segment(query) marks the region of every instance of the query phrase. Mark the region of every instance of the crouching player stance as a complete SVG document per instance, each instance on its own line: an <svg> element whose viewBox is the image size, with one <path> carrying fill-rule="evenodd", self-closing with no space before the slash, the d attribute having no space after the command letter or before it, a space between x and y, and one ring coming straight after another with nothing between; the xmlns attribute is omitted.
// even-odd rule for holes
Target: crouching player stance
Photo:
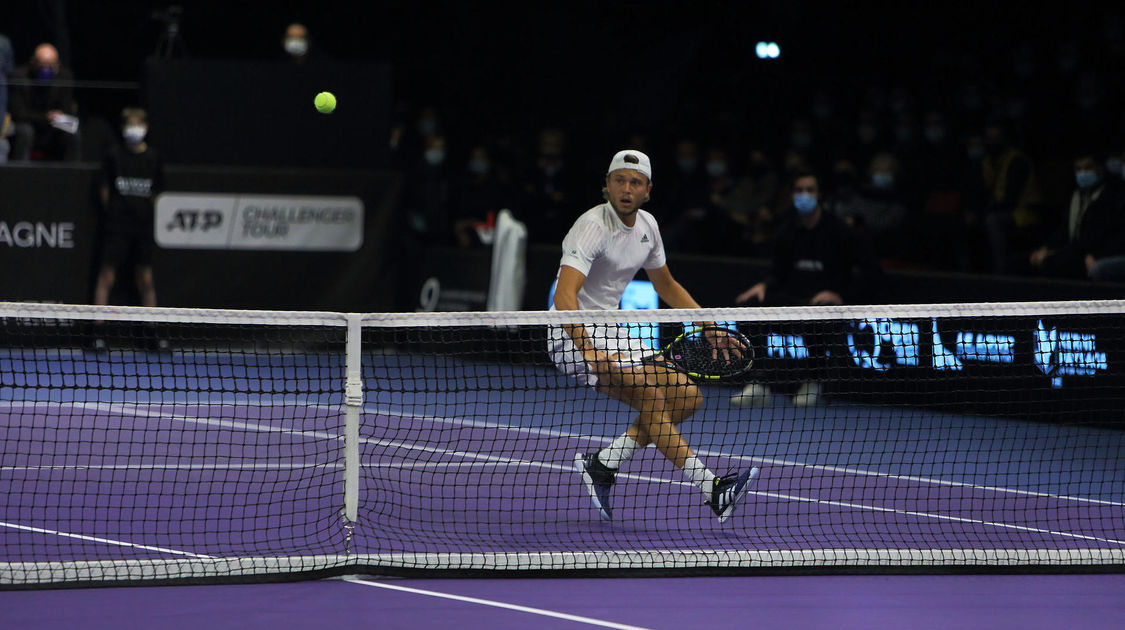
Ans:
<svg viewBox="0 0 1125 630"><path fill-rule="evenodd" d="M549 351L559 370L634 408L639 413L631 426L608 446L599 451L575 456L575 465L596 508L604 519L612 519L610 496L618 468L639 450L651 443L706 495L706 502L721 522L728 519L758 473L757 468L718 477L708 469L677 430L677 426L698 409L703 400L697 386L681 373L667 367L639 362L653 351L631 336L624 327L571 324L552 327ZM652 172L649 157L638 151L627 150L616 153L609 167L602 196L608 201L581 214L565 238L552 309L557 310L616 310L626 287L642 266L660 297L672 308L700 308L690 294L673 278L667 266L661 235L654 216L639 207L650 198Z"/></svg>

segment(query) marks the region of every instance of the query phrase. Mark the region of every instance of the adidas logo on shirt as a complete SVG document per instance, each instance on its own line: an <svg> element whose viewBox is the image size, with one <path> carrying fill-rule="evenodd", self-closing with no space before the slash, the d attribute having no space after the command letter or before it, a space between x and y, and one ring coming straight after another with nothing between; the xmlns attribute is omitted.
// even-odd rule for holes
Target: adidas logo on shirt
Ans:
<svg viewBox="0 0 1125 630"><path fill-rule="evenodd" d="M641 243L647 243L649 242L649 238L647 234L648 233L644 234L643 234L641 239L640 240Z"/></svg>

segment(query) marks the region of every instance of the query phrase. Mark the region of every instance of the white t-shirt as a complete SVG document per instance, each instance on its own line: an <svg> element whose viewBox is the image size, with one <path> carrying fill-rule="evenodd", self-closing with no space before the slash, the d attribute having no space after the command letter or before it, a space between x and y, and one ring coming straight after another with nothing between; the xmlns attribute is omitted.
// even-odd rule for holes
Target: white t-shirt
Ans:
<svg viewBox="0 0 1125 630"><path fill-rule="evenodd" d="M666 265L666 257L656 218L642 208L637 211L635 225L631 227L626 226L617 215L610 203L606 202L587 211L578 218L563 241L563 252L560 264L572 267L584 274L586 279L577 296L580 309L605 310L617 309L626 287L640 268L656 269Z"/></svg>

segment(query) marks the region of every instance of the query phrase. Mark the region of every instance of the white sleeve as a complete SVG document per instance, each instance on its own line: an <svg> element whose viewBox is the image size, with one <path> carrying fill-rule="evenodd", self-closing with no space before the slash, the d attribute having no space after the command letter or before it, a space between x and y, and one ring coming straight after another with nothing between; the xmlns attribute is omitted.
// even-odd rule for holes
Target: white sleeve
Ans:
<svg viewBox="0 0 1125 630"><path fill-rule="evenodd" d="M603 229L595 221L577 221L563 240L563 252L560 264L575 268L584 275L588 275L593 262L604 253L606 240Z"/></svg>

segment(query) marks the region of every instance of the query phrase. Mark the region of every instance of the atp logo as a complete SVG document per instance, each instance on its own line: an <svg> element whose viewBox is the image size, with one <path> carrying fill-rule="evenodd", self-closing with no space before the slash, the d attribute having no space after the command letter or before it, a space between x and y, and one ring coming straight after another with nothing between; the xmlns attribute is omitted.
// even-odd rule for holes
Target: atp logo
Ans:
<svg viewBox="0 0 1125 630"><path fill-rule="evenodd" d="M180 209L175 211L174 215L166 227L169 232L178 230L188 232L200 231L205 232L221 228L224 221L223 213L219 210L211 209L204 210L196 209Z"/></svg>

